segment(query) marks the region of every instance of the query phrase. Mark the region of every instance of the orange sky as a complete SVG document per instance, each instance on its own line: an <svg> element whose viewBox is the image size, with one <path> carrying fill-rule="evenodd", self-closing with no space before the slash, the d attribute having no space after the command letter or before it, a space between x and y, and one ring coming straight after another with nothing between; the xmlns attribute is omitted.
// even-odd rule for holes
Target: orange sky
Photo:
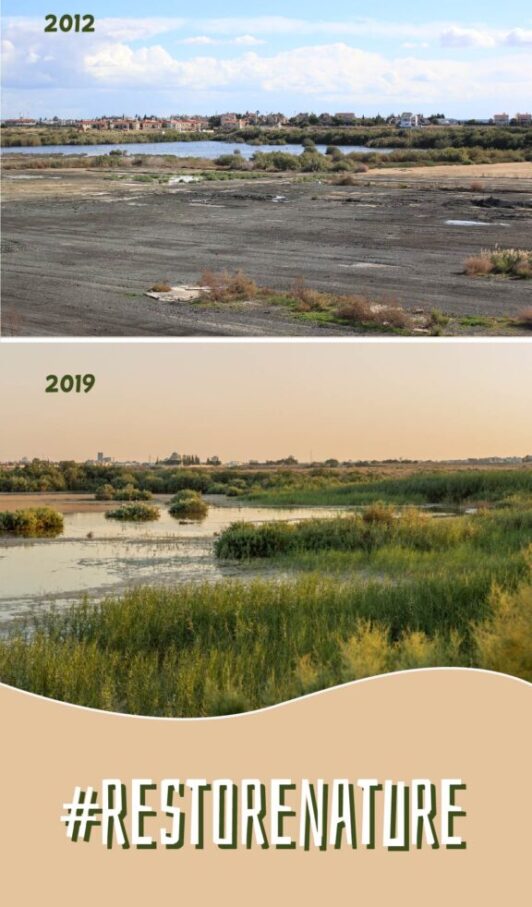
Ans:
<svg viewBox="0 0 532 907"><path fill-rule="evenodd" d="M532 453L530 418L532 410L532 377L530 345L518 342L464 343L270 343L38 344L2 343L0 350L0 460L37 456L52 459L92 459L100 449L116 459L147 459L176 452L196 452L203 458L217 453L223 460L272 459L292 454L301 460L316 459L451 458ZM93 372L98 380L89 395L44 394L45 375Z"/></svg>

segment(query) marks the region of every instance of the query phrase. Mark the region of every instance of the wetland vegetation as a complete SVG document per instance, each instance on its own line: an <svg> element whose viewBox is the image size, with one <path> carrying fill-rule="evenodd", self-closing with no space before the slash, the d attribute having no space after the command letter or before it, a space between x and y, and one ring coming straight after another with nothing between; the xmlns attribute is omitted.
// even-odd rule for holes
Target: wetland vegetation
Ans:
<svg viewBox="0 0 532 907"><path fill-rule="evenodd" d="M183 517L187 517L195 519L201 519L205 517L208 512L208 505L199 492L192 490L182 490L175 495L170 502L169 513L176 518Z"/></svg>
<svg viewBox="0 0 532 907"><path fill-rule="evenodd" d="M127 503L121 507L105 512L105 518L110 519L132 522L142 522L158 520L160 517L160 511L158 507L153 505L142 503Z"/></svg>
<svg viewBox="0 0 532 907"><path fill-rule="evenodd" d="M24 622L14 623L0 643L0 678L6 683L54 698L100 708L148 715L201 716L228 714L259 708L336 684L389 671L432 666L480 667L532 680L532 599L530 581L532 520L530 469L424 471L403 465L401 474L382 474L372 479L363 468L236 470L181 470L181 477L194 476L194 485L209 488L233 487L243 503L251 498L271 503L324 503L358 508L356 512L279 521L273 508L267 522L238 521L224 527L211 543L217 560L231 569L233 575L218 580L142 586L95 601L91 594L63 609L45 609Z"/></svg>
<svg viewBox="0 0 532 907"><path fill-rule="evenodd" d="M0 536L5 535L19 536L27 538L54 537L60 534L63 530L63 515L50 507L37 507L10 511L0 512Z"/></svg>

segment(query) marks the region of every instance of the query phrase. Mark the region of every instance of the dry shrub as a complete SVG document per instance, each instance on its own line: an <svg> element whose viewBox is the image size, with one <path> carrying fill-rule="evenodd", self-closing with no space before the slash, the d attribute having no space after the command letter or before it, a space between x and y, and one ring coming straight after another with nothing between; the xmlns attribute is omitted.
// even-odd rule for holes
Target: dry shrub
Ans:
<svg viewBox="0 0 532 907"><path fill-rule="evenodd" d="M172 289L171 285L167 282L162 282L155 283L150 289L150 292L163 293L170 292Z"/></svg>
<svg viewBox="0 0 532 907"><path fill-rule="evenodd" d="M240 299L252 299L256 297L257 293L257 286L254 280L245 274L242 270L238 270L229 280L227 287L227 292L231 298Z"/></svg>
<svg viewBox="0 0 532 907"><path fill-rule="evenodd" d="M334 180L335 185L342 186L356 186L357 182L356 178L353 173L346 173Z"/></svg>
<svg viewBox="0 0 532 907"><path fill-rule="evenodd" d="M411 317L402 309L396 305L387 305L374 314L375 320L385 325L389 325L395 328L401 329L405 329L411 326Z"/></svg>
<svg viewBox="0 0 532 907"><path fill-rule="evenodd" d="M491 273L521 279L532 279L532 251L524 249L502 248L497 247L493 250L483 250L479 255L468 258L465 262L464 267L465 273L469 276L484 276Z"/></svg>
<svg viewBox="0 0 532 907"><path fill-rule="evenodd" d="M471 192L483 192L484 190L484 185L479 181L474 181L470 184L469 188Z"/></svg>
<svg viewBox="0 0 532 907"><path fill-rule="evenodd" d="M337 317L352 324L371 324L400 329L405 329L411 327L411 318L400 306L393 302L376 305L366 297L354 295L344 297L339 300L336 310Z"/></svg>
<svg viewBox="0 0 532 907"><path fill-rule="evenodd" d="M229 277L228 272L215 272L209 269L203 271L199 279L199 286L210 289L209 298L216 301L220 301L224 298L225 290Z"/></svg>
<svg viewBox="0 0 532 907"><path fill-rule="evenodd" d="M467 276L485 276L493 271L493 265L489 256L485 253L481 253L480 255L468 257L464 264L464 271Z"/></svg>
<svg viewBox="0 0 532 907"><path fill-rule="evenodd" d="M227 302L241 300L252 299L256 297L258 290L256 283L242 271L238 270L233 274L226 270L221 272L214 272L210 270L205 270L200 277L200 286L209 288L209 299L220 302Z"/></svg>
<svg viewBox="0 0 532 907"><path fill-rule="evenodd" d="M297 277L292 284L289 294L299 302L298 310L303 312L308 311L323 311L329 308L329 297L325 294L308 287L303 277Z"/></svg>
<svg viewBox="0 0 532 907"><path fill-rule="evenodd" d="M518 314L515 320L518 325L532 330L532 306L524 309Z"/></svg>
<svg viewBox="0 0 532 907"><path fill-rule="evenodd" d="M353 324L359 324L373 321L374 315L369 301L366 297L352 295L354 296L346 296L339 304L335 312L339 318Z"/></svg>
<svg viewBox="0 0 532 907"><path fill-rule="evenodd" d="M516 264L514 271L515 275L516 276L522 279L532 279L532 265L530 261L522 260Z"/></svg>

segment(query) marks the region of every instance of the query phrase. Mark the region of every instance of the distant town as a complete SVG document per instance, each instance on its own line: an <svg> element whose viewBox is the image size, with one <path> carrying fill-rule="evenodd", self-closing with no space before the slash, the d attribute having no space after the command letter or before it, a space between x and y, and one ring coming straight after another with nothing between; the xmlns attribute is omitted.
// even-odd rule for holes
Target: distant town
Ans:
<svg viewBox="0 0 532 907"><path fill-rule="evenodd" d="M334 458L319 461L310 458L306 461L301 461L291 455L277 460L268 460L251 459L246 461L238 460L223 461L217 454L203 459L195 454L181 454L174 451L167 456L146 461L116 459L100 451L95 458L79 461L86 465L99 466L172 467L237 467L241 468L296 467L330 468L343 467L366 467L392 465L426 465L467 466L514 465L532 463L532 455L521 456L490 456L482 458L474 458L431 460L424 460L401 458L391 458L379 460L341 460ZM23 457L18 460L1 462L2 467L7 469L28 466L34 462L58 463L71 461L55 461L44 459Z"/></svg>
<svg viewBox="0 0 532 907"><path fill-rule="evenodd" d="M351 112L331 113L301 113L288 117L281 113L262 114L257 111L242 113L230 112L208 116L175 114L167 116L141 115L103 115L92 119L48 118L16 117L1 120L1 126L7 128L31 127L36 128L70 127L80 132L115 130L119 132L163 132L168 130L186 133L214 132L220 130L233 131L251 127L270 128L301 128L314 126L335 127L382 125L394 126L401 129L420 128L430 126L458 126L462 125L506 127L510 126L525 127L532 125L532 114L527 112L511 114L505 112L493 114L491 118L455 119L440 113L428 115L420 113L406 112L385 116L368 117Z"/></svg>

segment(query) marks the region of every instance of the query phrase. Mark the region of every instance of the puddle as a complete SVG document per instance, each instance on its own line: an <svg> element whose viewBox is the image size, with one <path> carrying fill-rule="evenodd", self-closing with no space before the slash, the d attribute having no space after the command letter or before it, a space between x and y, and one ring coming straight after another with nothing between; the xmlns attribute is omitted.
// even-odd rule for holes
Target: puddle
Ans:
<svg viewBox="0 0 532 907"><path fill-rule="evenodd" d="M480 221L466 220L446 220L445 223L452 226L471 226L473 227L478 226L482 227L501 226L505 227L509 226L508 224L491 222Z"/></svg>
<svg viewBox="0 0 532 907"><path fill-rule="evenodd" d="M211 292L209 287L183 285L181 286L172 286L170 290L164 291L151 290L146 292L145 295L163 302L181 302L194 301L198 299L203 295Z"/></svg>
<svg viewBox="0 0 532 907"><path fill-rule="evenodd" d="M181 183L192 183L201 181L201 177L189 175L183 175L170 178L167 184L169 186Z"/></svg>
<svg viewBox="0 0 532 907"><path fill-rule="evenodd" d="M357 262L350 264L341 264L340 267L344 268L371 269L393 268L398 266L381 263L365 262Z"/></svg>

